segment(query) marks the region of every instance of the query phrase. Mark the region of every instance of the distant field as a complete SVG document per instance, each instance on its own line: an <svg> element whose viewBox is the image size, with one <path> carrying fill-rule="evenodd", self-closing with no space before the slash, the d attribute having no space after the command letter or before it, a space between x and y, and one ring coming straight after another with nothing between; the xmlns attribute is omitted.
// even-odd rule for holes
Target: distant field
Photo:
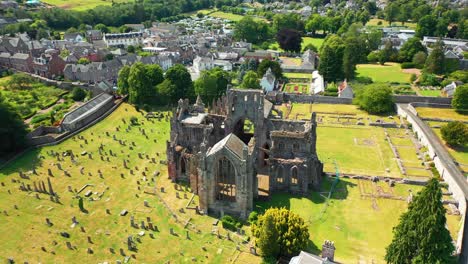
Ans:
<svg viewBox="0 0 468 264"><path fill-rule="evenodd" d="M321 38L303 37L303 41L301 47L301 51L306 46L311 43L312 44L319 49L322 45L324 41L325 40ZM282 51L277 42L273 43L269 46L269 49L275 49L281 51Z"/></svg>
<svg viewBox="0 0 468 264"><path fill-rule="evenodd" d="M69 9L73 10L82 11L94 8L94 7L102 5L104 6L108 6L112 5L113 1L115 3L129 2L132 0L76 0L72 1L62 0L43 0L44 3L55 6L65 9Z"/></svg>
<svg viewBox="0 0 468 264"><path fill-rule="evenodd" d="M207 12L204 14L208 14L208 16L220 18L230 20L236 22L240 21L241 19L245 17L245 15L241 15L219 11L214 11L216 12L208 13ZM257 17L253 17L253 19L258 21L263 20L261 21L266 21L266 19Z"/></svg>
<svg viewBox="0 0 468 264"><path fill-rule="evenodd" d="M324 197L330 189L332 179L327 178L322 185L322 193L314 192L306 197L300 197L287 194L274 194L269 202L258 202L255 209L261 212L269 207L286 207L304 218L309 227L310 237L313 243L308 250L318 255L324 240L334 241L336 247L335 260L341 263L384 263L385 248L390 244L392 237L392 228L397 225L401 214L406 211L407 205L406 200L398 200L379 198L371 198L362 195L376 194L378 189L388 195L405 199L409 195L410 191L415 194L422 189L418 186L398 184L393 188L384 182L373 183L369 181L361 180L341 179L326 208ZM446 215L448 227L455 240L460 222L460 216Z"/></svg>
<svg viewBox="0 0 468 264"><path fill-rule="evenodd" d="M359 77L369 77L375 82L379 82L383 83L386 82L390 82L409 83L411 75L403 72L402 71L399 63L386 63L385 65L371 64L361 64L357 65L357 73Z"/></svg>
<svg viewBox="0 0 468 264"><path fill-rule="evenodd" d="M433 118L448 119L462 121L468 121L468 114L464 115L457 113L454 109L446 108L436 108L418 107L417 110L419 116L423 118Z"/></svg>
<svg viewBox="0 0 468 264"><path fill-rule="evenodd" d="M373 18L365 25L367 26L384 27L388 27L389 25L390 24L386 21L382 19ZM405 26L411 29L415 29L416 27L416 23L407 22L403 24L400 22L394 22L393 21L392 26ZM383 23L380 25L378 25L379 22Z"/></svg>

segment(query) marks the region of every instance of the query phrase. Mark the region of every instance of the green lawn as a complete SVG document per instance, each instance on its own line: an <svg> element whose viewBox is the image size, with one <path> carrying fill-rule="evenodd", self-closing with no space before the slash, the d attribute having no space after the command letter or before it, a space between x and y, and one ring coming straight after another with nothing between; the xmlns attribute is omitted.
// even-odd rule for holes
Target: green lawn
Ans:
<svg viewBox="0 0 468 264"><path fill-rule="evenodd" d="M219 11L214 11L216 12L208 13L209 16L219 18L230 20L236 22L240 21L241 19L245 17L245 15L241 15ZM266 19L257 17L253 17L254 20L259 21L266 21Z"/></svg>
<svg viewBox="0 0 468 264"><path fill-rule="evenodd" d="M44 0L43 2L47 4L59 7L65 9L69 9L78 11L82 11L94 8L94 7L102 5L104 6L108 6L112 5L113 1L114 3L131 2L128 0L79 0L75 1L59 0Z"/></svg>
<svg viewBox="0 0 468 264"><path fill-rule="evenodd" d="M303 41L301 45L301 50L306 46L309 44L313 44L319 50L324 41L324 39L322 38L302 37ZM270 49L282 51L277 42L270 44L269 49Z"/></svg>
<svg viewBox="0 0 468 264"><path fill-rule="evenodd" d="M176 199L173 184L167 178L167 167L159 162L165 160L166 141L169 137L170 124L165 118L148 121L130 105L124 103L111 115L91 128L79 134L84 140L76 136L58 145L29 151L11 163L0 171L0 181L4 186L0 185L0 208L2 208L0 232L5 239L0 241L0 259L4 262L6 257L13 257L16 263L28 262L33 263L91 263L114 262L119 259L123 262L124 258L119 251L121 247L127 256L134 255L136 259L130 262L149 263L164 263L176 261L183 263L192 262L193 257L197 262L216 263L229 263L240 253L237 263L259 263L260 259L250 254L246 245L241 244L241 252L236 251L236 245L240 241L236 235L233 240L219 239L211 234L213 218L208 216L200 216L195 214L194 210L187 210L183 213L177 211L188 203L188 198ZM54 190L60 198L60 204L50 201L47 194L39 194L40 200L36 199L36 192L24 192L19 190L20 181L33 187L33 181L45 180L47 186L48 168L52 173L51 181ZM146 231L137 244L138 252L129 252L126 244L129 234L137 238L142 230L130 227L130 215L135 216L135 222L139 224L149 216L159 231ZM80 190L86 183L91 185L79 194L83 196L88 190L92 191L89 198L84 198L84 206L88 213L80 213L75 193L68 190ZM62 157L61 167L69 173L70 177L56 167L57 160L49 151L61 153L71 149L75 155L75 163L68 157ZM165 187L165 192L159 194L177 215L180 222L176 223L157 196L144 192L153 190ZM19 174L20 170L28 174L34 167L39 175L29 175L30 179L20 179ZM129 126L131 117L138 118L138 125ZM73 215L79 223L75 228L71 227ZM179 191L181 198L185 192L190 198L192 194L187 190ZM70 251L65 244L68 240L75 249ZM105 161L101 160L98 148L103 143L102 157ZM54 226L48 227L44 218L49 218ZM60 232L69 232L70 238L61 237ZM128 215L120 217L120 211L128 209ZM189 228L184 229L183 225L191 217ZM92 160L86 155L79 155L84 151L92 154ZM178 236L170 235L169 228L173 228ZM128 170L123 167L123 159L127 159ZM144 129L148 136L147 140L139 129ZM186 230L189 230L190 240L186 239ZM227 232L220 227L221 234L225 236ZM86 253L88 248L94 250L93 254ZM144 206L145 199L149 202L149 207ZM125 146L121 145L118 140L125 141ZM138 158L138 153L143 153L143 158ZM91 237L92 243L88 242L87 236ZM106 214L106 209L110 209L110 214ZM84 167L83 175L79 170ZM7 211L8 216L4 214L3 210ZM154 164L150 158L156 159ZM80 231L82 226L85 232Z"/></svg>
<svg viewBox="0 0 468 264"><path fill-rule="evenodd" d="M377 27L388 27L389 25L388 21L382 20L384 19L372 18L367 24L366 22L366 26ZM393 21L392 26L405 26L411 29L415 29L416 27L416 23L408 22L404 23L404 25L400 22L394 22ZM381 22L381 25L378 25L379 22Z"/></svg>
<svg viewBox="0 0 468 264"><path fill-rule="evenodd" d="M283 73L284 76L291 79L292 78L296 78L309 79L309 81L312 77L312 74L306 73Z"/></svg>
<svg viewBox="0 0 468 264"><path fill-rule="evenodd" d="M403 73L400 67L400 64L396 63L386 63L385 65L373 64L361 64L357 65L357 71L358 77L369 77L375 82L392 82L405 83L409 83L411 74Z"/></svg>
<svg viewBox="0 0 468 264"><path fill-rule="evenodd" d="M415 110L417 110L419 116L423 118L433 118L446 119L462 121L468 121L468 114L465 115L457 113L454 109L448 108L433 108L423 107L419 107Z"/></svg>
<svg viewBox="0 0 468 264"><path fill-rule="evenodd" d="M440 90L420 90L419 93L423 96L440 97L442 96Z"/></svg>
<svg viewBox="0 0 468 264"><path fill-rule="evenodd" d="M310 238L313 243L308 250L318 255L324 240L334 241L336 247L335 260L341 263L384 263L385 248L392 240L392 228L398 224L400 214L406 211L407 201L365 197L360 194L376 194L377 186L381 188L386 193L406 199L411 189L414 194L422 187L397 184L394 188L390 188L388 184L383 182L373 183L369 181L361 180L341 179L327 207L325 205L325 197L327 193L322 194L315 192L307 197L299 197L286 194L273 194L271 201L256 204L257 210L262 211L269 207L286 207L303 217L309 225ZM330 183L327 179L322 185L322 191L328 192L330 188Z"/></svg>

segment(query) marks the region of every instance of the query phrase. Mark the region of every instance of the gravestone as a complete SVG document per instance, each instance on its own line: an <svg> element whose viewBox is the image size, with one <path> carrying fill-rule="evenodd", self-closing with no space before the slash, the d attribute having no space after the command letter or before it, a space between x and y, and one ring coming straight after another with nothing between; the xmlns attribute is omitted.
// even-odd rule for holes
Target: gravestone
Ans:
<svg viewBox="0 0 468 264"><path fill-rule="evenodd" d="M73 248L70 242L68 241L66 241L66 245L69 250L73 250Z"/></svg>
<svg viewBox="0 0 468 264"><path fill-rule="evenodd" d="M173 228L170 228L170 233L171 235L175 235Z"/></svg>
<svg viewBox="0 0 468 264"><path fill-rule="evenodd" d="M146 227L144 221L141 221L140 229L141 228L142 229L146 229Z"/></svg>
<svg viewBox="0 0 468 264"><path fill-rule="evenodd" d="M109 215L111 214L110 209L106 209L106 214L110 214Z"/></svg>
<svg viewBox="0 0 468 264"><path fill-rule="evenodd" d="M134 227L135 226L134 217L135 216L131 216L130 219L130 223L131 227Z"/></svg>
<svg viewBox="0 0 468 264"><path fill-rule="evenodd" d="M93 244L92 240L90 236L87 236L88 243Z"/></svg>
<svg viewBox="0 0 468 264"><path fill-rule="evenodd" d="M148 222L148 229L150 230L154 230L153 225L153 223L152 222Z"/></svg>
<svg viewBox="0 0 468 264"><path fill-rule="evenodd" d="M184 199L188 199L187 193L184 193Z"/></svg>
<svg viewBox="0 0 468 264"><path fill-rule="evenodd" d="M251 254L256 256L257 255L256 250L256 248L252 246L250 248L250 252Z"/></svg>
<svg viewBox="0 0 468 264"><path fill-rule="evenodd" d="M165 191L164 187L161 187L160 189L161 193L164 193Z"/></svg>
<svg viewBox="0 0 468 264"><path fill-rule="evenodd" d="M180 199L179 192L176 192L176 198Z"/></svg>
<svg viewBox="0 0 468 264"><path fill-rule="evenodd" d="M144 200L144 205L145 207L149 207L149 204L147 200Z"/></svg>
<svg viewBox="0 0 468 264"><path fill-rule="evenodd" d="M190 239L189 232L190 231L186 230L186 239L189 240Z"/></svg>
<svg viewBox="0 0 468 264"><path fill-rule="evenodd" d="M48 168L48 176L54 177L53 176L52 172L50 168Z"/></svg>
<svg viewBox="0 0 468 264"><path fill-rule="evenodd" d="M51 226L53 225L49 218L44 219L46 220L46 225L50 227Z"/></svg>
<svg viewBox="0 0 468 264"><path fill-rule="evenodd" d="M81 232L85 233L86 232L84 227L82 225L80 228Z"/></svg>

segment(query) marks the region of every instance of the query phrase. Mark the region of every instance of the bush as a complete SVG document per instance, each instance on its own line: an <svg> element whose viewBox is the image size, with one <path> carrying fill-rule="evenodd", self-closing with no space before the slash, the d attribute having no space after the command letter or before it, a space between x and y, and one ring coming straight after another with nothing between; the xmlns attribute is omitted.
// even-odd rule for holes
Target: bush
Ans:
<svg viewBox="0 0 468 264"><path fill-rule="evenodd" d="M416 74L411 74L410 78L410 82L412 83L416 81L417 77Z"/></svg>
<svg viewBox="0 0 468 264"><path fill-rule="evenodd" d="M450 122L446 125L441 128L441 131L442 137L447 143L448 144L452 146L463 146L467 144L468 144L468 126L463 123L459 121L453 121L455 122Z"/></svg>
<svg viewBox="0 0 468 264"><path fill-rule="evenodd" d="M355 101L361 108L371 114L378 114L389 113L394 111L394 107L392 95L392 89L388 85L380 84L372 84L364 87L364 89L357 91L357 95Z"/></svg>
<svg viewBox="0 0 468 264"><path fill-rule="evenodd" d="M134 116L133 115L130 119L131 126L132 125L138 125L138 118Z"/></svg>
<svg viewBox="0 0 468 264"><path fill-rule="evenodd" d="M369 84L373 83L373 82L372 78L364 76L359 76L361 77L356 77L355 79L358 83L365 84Z"/></svg>
<svg viewBox="0 0 468 264"><path fill-rule="evenodd" d="M237 231L237 228L241 228L242 227L242 223L241 223L236 219L233 217L229 215L226 215L221 218L221 220L223 228L233 231Z"/></svg>
<svg viewBox="0 0 468 264"><path fill-rule="evenodd" d="M420 76L419 83L420 85L425 86L439 86L440 84L438 77L434 74L426 73L425 72Z"/></svg>
<svg viewBox="0 0 468 264"><path fill-rule="evenodd" d="M71 96L74 101L83 101L86 96L86 90L85 92L82 88L76 87L72 90L72 94Z"/></svg>
<svg viewBox="0 0 468 264"><path fill-rule="evenodd" d="M37 115L32 118L30 123L32 124L39 123L48 119L50 119L50 114L46 114L48 113L44 114Z"/></svg>
<svg viewBox="0 0 468 264"><path fill-rule="evenodd" d="M257 222L258 218L258 213L255 211L254 211L250 213L248 218L248 222L251 224L253 224Z"/></svg>
<svg viewBox="0 0 468 264"><path fill-rule="evenodd" d="M452 107L458 112L464 114L468 114L468 83L464 85L458 86L455 91L452 102Z"/></svg>
<svg viewBox="0 0 468 264"><path fill-rule="evenodd" d="M410 62L404 62L400 65L401 67L401 69L406 69L415 68L416 66L414 63Z"/></svg>

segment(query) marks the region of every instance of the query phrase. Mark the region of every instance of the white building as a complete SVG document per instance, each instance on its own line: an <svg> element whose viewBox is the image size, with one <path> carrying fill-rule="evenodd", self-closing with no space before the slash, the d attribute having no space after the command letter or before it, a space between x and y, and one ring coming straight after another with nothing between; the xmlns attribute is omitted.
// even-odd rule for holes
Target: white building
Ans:
<svg viewBox="0 0 468 264"><path fill-rule="evenodd" d="M276 83L276 78L272 71L271 72L271 68L268 68L268 69L262 78L260 82L261 87L262 87L265 92L270 92L274 90Z"/></svg>
<svg viewBox="0 0 468 264"><path fill-rule="evenodd" d="M318 71L314 71L312 74L312 79L310 87L310 93L312 94L316 94L321 93L325 91L324 80L322 76L320 75Z"/></svg>
<svg viewBox="0 0 468 264"><path fill-rule="evenodd" d="M232 63L228 61L222 60L216 60L212 58L204 57L197 56L193 61L193 68L195 72L199 73L204 70L208 70L212 69L216 67L219 67L226 71L232 71Z"/></svg>
<svg viewBox="0 0 468 264"><path fill-rule="evenodd" d="M103 39L106 44L107 47L127 47L131 45L133 46L137 46L142 45L143 41L143 33L141 32L131 32L127 33L105 34L104 35Z"/></svg>

